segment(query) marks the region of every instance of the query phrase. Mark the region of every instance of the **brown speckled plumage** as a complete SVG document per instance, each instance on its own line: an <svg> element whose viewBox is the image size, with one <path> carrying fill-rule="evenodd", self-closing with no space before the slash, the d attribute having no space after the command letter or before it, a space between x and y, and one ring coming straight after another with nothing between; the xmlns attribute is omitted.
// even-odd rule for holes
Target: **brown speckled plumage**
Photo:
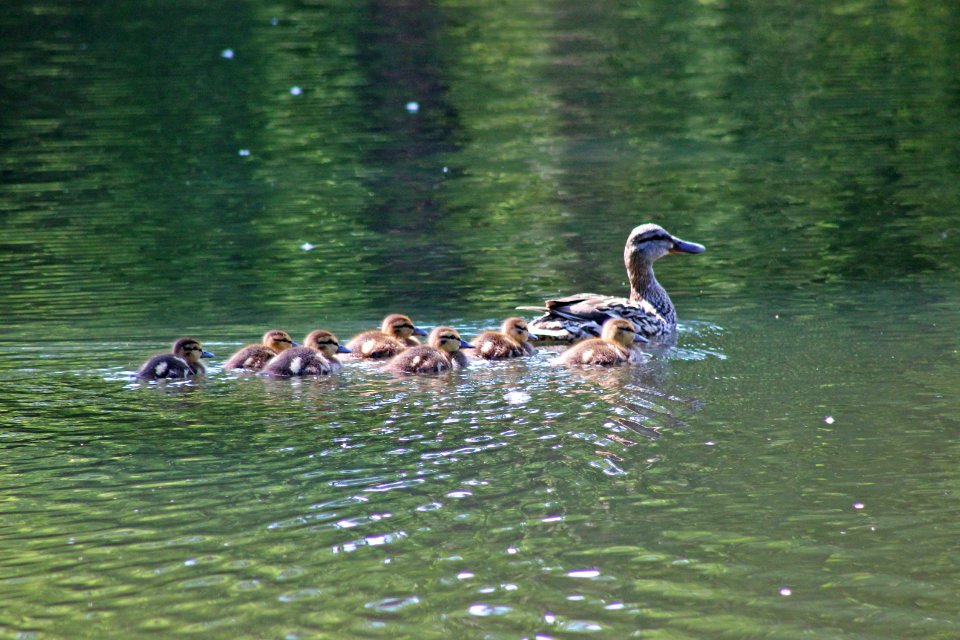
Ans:
<svg viewBox="0 0 960 640"><path fill-rule="evenodd" d="M701 253L706 249L701 245L676 238L655 224L645 224L634 228L627 240L624 251L624 260L630 284L629 298L583 293L547 301L544 307L520 307L526 309L546 311L543 315L529 325L542 341L553 344L567 344L599 336L602 324L609 318L625 318L633 322L638 332L647 337L670 340L675 336L677 320L675 308L667 292L657 281L653 269L653 263L668 253Z"/></svg>

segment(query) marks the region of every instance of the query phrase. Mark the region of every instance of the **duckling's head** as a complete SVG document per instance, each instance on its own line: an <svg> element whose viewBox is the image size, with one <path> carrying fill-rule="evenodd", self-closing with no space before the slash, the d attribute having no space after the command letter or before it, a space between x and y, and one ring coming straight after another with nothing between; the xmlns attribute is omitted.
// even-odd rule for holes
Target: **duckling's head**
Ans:
<svg viewBox="0 0 960 640"><path fill-rule="evenodd" d="M538 338L534 334L530 333L527 322L523 318L517 317L512 317L505 320L501 327L501 332L522 344L530 340L535 340Z"/></svg>
<svg viewBox="0 0 960 640"><path fill-rule="evenodd" d="M627 240L625 248L625 260L628 266L635 261L650 264L669 253L683 253L694 254L704 252L706 247L696 243L685 241L672 235L657 224L648 223L635 227L632 231Z"/></svg>
<svg viewBox="0 0 960 640"><path fill-rule="evenodd" d="M191 363L197 363L203 358L213 357L214 354L203 349L201 343L195 339L186 337L177 340L173 345L172 352L176 355L186 360Z"/></svg>
<svg viewBox="0 0 960 640"><path fill-rule="evenodd" d="M401 314L393 314L386 317L382 324L381 331L385 334L403 340L407 339L414 335L423 336L428 335L425 331L415 326L410 318Z"/></svg>
<svg viewBox="0 0 960 640"><path fill-rule="evenodd" d="M287 349L298 345L292 339L288 333L284 331L274 329L265 333L262 340L262 344L267 347L278 353L285 351Z"/></svg>
<svg viewBox="0 0 960 640"><path fill-rule="evenodd" d="M337 353L351 353L350 349L340 345L338 339L333 333L323 330L315 330L306 336L304 343L305 346L321 353L327 357L331 357Z"/></svg>
<svg viewBox="0 0 960 640"><path fill-rule="evenodd" d="M474 348L473 345L463 340L458 332L453 328L446 326L440 326L433 329L429 335L428 344L432 347L448 353L454 353L463 348Z"/></svg>
<svg viewBox="0 0 960 640"><path fill-rule="evenodd" d="M644 343L649 341L646 337L636 332L635 326L628 320L620 318L613 318L606 321L603 326L601 336L603 340L617 344L623 347L629 348L635 342Z"/></svg>

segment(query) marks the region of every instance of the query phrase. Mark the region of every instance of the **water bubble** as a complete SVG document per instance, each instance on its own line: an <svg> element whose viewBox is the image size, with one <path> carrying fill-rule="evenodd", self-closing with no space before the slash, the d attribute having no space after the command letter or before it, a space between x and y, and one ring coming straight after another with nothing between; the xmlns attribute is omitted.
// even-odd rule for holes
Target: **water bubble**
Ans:
<svg viewBox="0 0 960 640"><path fill-rule="evenodd" d="M510 391L505 394L504 399L509 404L522 404L527 402L531 399L531 395L529 393L522 391Z"/></svg>
<svg viewBox="0 0 960 640"><path fill-rule="evenodd" d="M290 94L296 96L302 95L302 91L301 87L294 85L290 90Z"/></svg>
<svg viewBox="0 0 960 640"><path fill-rule="evenodd" d="M234 57L234 50L229 48L225 49L221 52L221 57L225 59L233 59Z"/></svg>
<svg viewBox="0 0 960 640"><path fill-rule="evenodd" d="M864 503L860 502L856 502L852 504L853 508L857 510L861 510L865 507Z"/></svg>
<svg viewBox="0 0 960 640"><path fill-rule="evenodd" d="M420 108L419 102L411 101L406 103L405 108L407 112L412 114L418 112Z"/></svg>
<svg viewBox="0 0 960 640"><path fill-rule="evenodd" d="M824 422L829 425L834 423L835 421L833 417L831 416L827 416L824 418Z"/></svg>
<svg viewBox="0 0 960 640"><path fill-rule="evenodd" d="M779 590L779 594L782 596L788 596L792 595L792 590L788 587L783 587Z"/></svg>
<svg viewBox="0 0 960 640"><path fill-rule="evenodd" d="M316 246L308 242L305 242L300 245L300 249L304 251L310 251L314 249L315 247Z"/></svg>
<svg viewBox="0 0 960 640"><path fill-rule="evenodd" d="M251 155L251 151L248 149L241 149L238 151L238 155L242 157L247 157Z"/></svg>

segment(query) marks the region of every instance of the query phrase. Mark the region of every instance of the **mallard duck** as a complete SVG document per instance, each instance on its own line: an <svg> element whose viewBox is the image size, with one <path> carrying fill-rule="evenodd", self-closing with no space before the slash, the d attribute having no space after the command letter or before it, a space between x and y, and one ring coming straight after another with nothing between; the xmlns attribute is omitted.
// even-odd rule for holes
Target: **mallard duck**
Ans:
<svg viewBox="0 0 960 640"><path fill-rule="evenodd" d="M285 331L274 329L265 333L260 344L247 345L232 355L224 365L224 369L244 369L252 371L260 371L268 361L278 354L292 347L298 346Z"/></svg>
<svg viewBox="0 0 960 640"><path fill-rule="evenodd" d="M415 326L410 318L401 314L391 314L383 320L380 331L372 330L361 333L354 337L347 343L347 347L351 350L355 357L361 358L378 359L391 358L409 347L419 346L420 342L412 336L426 336L427 332Z"/></svg>
<svg viewBox="0 0 960 640"><path fill-rule="evenodd" d="M642 352L634 346L638 343L645 343L650 341L637 332L632 321L616 318L605 321L602 330L602 337L585 340L573 346L560 355L554 364L565 365L595 365L606 366L629 362L639 361L642 357Z"/></svg>
<svg viewBox="0 0 960 640"><path fill-rule="evenodd" d="M633 322L640 333L647 337L669 340L675 335L677 320L675 308L668 294L655 278L652 263L670 253L696 254L706 250L703 245L682 240L672 235L656 224L644 224L633 229L625 244L624 259L631 288L629 298L583 293L546 301L544 307L519 307L522 309L544 311L544 315L531 322L530 327L543 342L567 344L599 336L603 323L610 318L626 318Z"/></svg>
<svg viewBox="0 0 960 640"><path fill-rule="evenodd" d="M177 340L173 345L171 353L156 355L143 364L137 373L137 377L143 379L184 379L190 376L205 374L205 368L200 359L212 357L215 355L203 349L201 343L194 338L184 337Z"/></svg>
<svg viewBox="0 0 960 640"><path fill-rule="evenodd" d="M536 354L536 349L527 341L538 338L529 332L527 323L524 319L517 317L512 317L505 320L501 326L500 331L486 331L482 333L473 340L475 356L485 359L504 359Z"/></svg>
<svg viewBox="0 0 960 640"><path fill-rule="evenodd" d="M471 344L463 340L456 330L447 326L439 326L432 330L428 339L428 346L423 345L409 348L397 355L385 366L385 370L397 373L417 373L438 372L456 368L468 368L468 359L460 349L465 348L474 348Z"/></svg>
<svg viewBox="0 0 960 640"><path fill-rule="evenodd" d="M323 330L316 330L307 335L302 346L290 348L275 356L265 366L259 374L269 376L311 376L328 375L338 372L341 368L341 362L336 358L335 353L350 353L349 349L340 345L337 338L333 333Z"/></svg>

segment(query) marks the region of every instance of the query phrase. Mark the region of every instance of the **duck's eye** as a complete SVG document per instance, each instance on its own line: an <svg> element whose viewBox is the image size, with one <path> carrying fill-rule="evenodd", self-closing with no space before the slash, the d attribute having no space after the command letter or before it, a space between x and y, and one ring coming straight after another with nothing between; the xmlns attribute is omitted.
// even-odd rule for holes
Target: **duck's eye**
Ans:
<svg viewBox="0 0 960 640"><path fill-rule="evenodd" d="M459 338L454 336L448 335L443 335L445 336L441 336L441 340L444 341L459 341Z"/></svg>

